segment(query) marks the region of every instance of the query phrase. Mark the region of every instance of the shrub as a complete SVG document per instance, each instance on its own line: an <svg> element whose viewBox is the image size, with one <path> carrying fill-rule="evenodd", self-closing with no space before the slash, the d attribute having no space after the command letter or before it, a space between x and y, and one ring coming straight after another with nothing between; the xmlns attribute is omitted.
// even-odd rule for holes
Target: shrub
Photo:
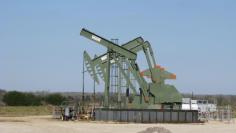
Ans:
<svg viewBox="0 0 236 133"><path fill-rule="evenodd" d="M14 91L9 91L11 92L7 92L3 97L3 102L8 105L11 106L36 106L41 104L41 102L40 98L30 93L25 93Z"/></svg>

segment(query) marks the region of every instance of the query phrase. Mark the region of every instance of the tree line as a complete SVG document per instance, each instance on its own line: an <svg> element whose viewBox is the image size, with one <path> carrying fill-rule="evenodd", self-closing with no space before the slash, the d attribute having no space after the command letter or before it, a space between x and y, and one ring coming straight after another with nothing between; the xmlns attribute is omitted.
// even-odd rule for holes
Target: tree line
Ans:
<svg viewBox="0 0 236 133"><path fill-rule="evenodd" d="M208 95L200 94L202 95L198 94L196 95L188 94L183 94L184 97L188 97L196 100L207 100L211 103L214 103L218 105L219 106L223 106L230 105L234 107L236 106L236 95L221 95L223 94L215 95Z"/></svg>
<svg viewBox="0 0 236 133"><path fill-rule="evenodd" d="M0 103L1 101L5 103L5 105L14 106L35 106L48 104L55 105L60 105L63 101L67 101L75 99L79 100L79 103L83 102L82 101L82 93L78 92L57 93L47 93L49 92L39 93L22 92L16 91L7 91L9 92L0 89ZM236 95L201 95L183 94L184 97L188 97L193 99L206 100L207 100L212 103L215 103L219 106L231 105L234 108L236 108ZM94 102L94 101L97 103L102 104L104 98L103 93L96 93L95 98L93 94L94 93L85 93L84 100L84 102L88 104ZM118 98L114 95L111 95L110 100L115 102Z"/></svg>
<svg viewBox="0 0 236 133"><path fill-rule="evenodd" d="M5 93L2 98L2 100L6 105L11 106L36 106L48 104L55 105L59 105L67 98L58 93L50 94L44 96L40 95L36 95L32 93L23 92L13 91L8 91L10 92L5 92Z"/></svg>

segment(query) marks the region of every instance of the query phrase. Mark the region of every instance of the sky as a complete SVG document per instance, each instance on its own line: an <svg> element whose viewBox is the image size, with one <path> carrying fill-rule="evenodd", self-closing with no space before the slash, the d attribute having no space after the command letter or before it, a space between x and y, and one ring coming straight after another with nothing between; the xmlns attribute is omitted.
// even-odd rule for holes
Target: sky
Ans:
<svg viewBox="0 0 236 133"><path fill-rule="evenodd" d="M7 90L30 91L69 91L73 92L82 90L82 57L84 49L92 56L101 54L105 52L105 48L79 35L81 29L85 28L95 33L108 39L115 38L119 38L119 44L123 44L139 36L150 42L153 48L157 63L164 67L169 71L177 74L177 79L166 83L173 84L181 93L213 94L236 94L236 9L236 0L167 0L163 1L159 0L120 0L116 1L108 0L88 0L84 1L76 0L67 1L61 0L42 0L38 1L26 0L0 0L0 88ZM85 91L92 91L92 81L87 73L85 76ZM138 53L138 62L142 70L147 68L146 62L142 53ZM97 91L103 91L103 85L97 85Z"/></svg>

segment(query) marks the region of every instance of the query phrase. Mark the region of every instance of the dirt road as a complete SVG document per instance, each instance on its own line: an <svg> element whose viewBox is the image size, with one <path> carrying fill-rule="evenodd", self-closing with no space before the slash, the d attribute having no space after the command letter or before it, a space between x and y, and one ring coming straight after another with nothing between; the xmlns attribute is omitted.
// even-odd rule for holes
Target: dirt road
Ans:
<svg viewBox="0 0 236 133"><path fill-rule="evenodd" d="M157 128L162 128L168 130L172 133L236 133L236 121L235 123L211 122L203 124L132 124L134 123L128 124L103 123L99 122L88 122L68 121L64 122L62 121L51 119L51 116L30 116L28 117L0 117L0 133L137 133L154 127ZM162 133L167 133L166 131Z"/></svg>

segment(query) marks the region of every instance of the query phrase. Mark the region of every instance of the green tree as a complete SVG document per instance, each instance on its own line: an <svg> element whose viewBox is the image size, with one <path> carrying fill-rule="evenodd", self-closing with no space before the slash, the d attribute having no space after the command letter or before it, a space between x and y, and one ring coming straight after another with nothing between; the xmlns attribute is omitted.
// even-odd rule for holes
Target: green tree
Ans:
<svg viewBox="0 0 236 133"><path fill-rule="evenodd" d="M3 98L3 102L10 106L36 106L41 104L41 102L40 98L30 93L25 93L14 91L9 91L11 92L6 92L8 93L4 94Z"/></svg>
<svg viewBox="0 0 236 133"><path fill-rule="evenodd" d="M47 96L46 97L45 102L46 100L46 103L54 105L59 105L64 101L65 101L66 98L60 94L56 93L55 94L51 94Z"/></svg>

